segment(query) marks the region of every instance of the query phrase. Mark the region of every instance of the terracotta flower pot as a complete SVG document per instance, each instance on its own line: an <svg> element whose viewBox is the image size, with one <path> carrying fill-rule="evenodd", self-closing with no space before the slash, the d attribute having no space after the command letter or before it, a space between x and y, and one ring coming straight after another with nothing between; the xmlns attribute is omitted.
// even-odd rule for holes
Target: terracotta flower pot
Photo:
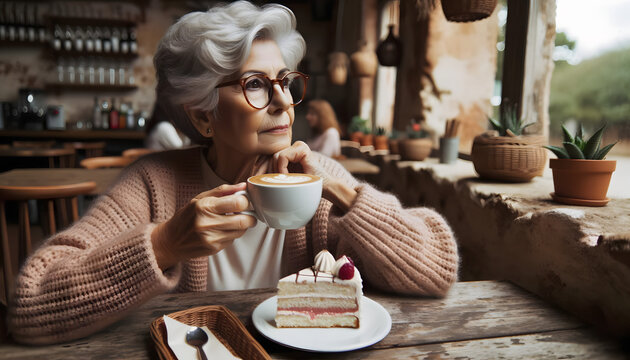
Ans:
<svg viewBox="0 0 630 360"><path fill-rule="evenodd" d="M360 142L361 146L368 146L373 145L373 135L371 134L365 134L361 137Z"/></svg>
<svg viewBox="0 0 630 360"><path fill-rule="evenodd" d="M375 150L387 150L388 148L388 140L387 136L383 135L379 135L374 137L374 144Z"/></svg>
<svg viewBox="0 0 630 360"><path fill-rule="evenodd" d="M599 206L605 205L608 201L606 197L611 177L616 168L616 160L592 160L570 159L550 159L550 168L552 169L555 193L552 196L554 200L563 203L576 205Z"/></svg>
<svg viewBox="0 0 630 360"><path fill-rule="evenodd" d="M355 142L360 143L360 141L364 134L360 131L357 131L350 134L350 140Z"/></svg>
<svg viewBox="0 0 630 360"><path fill-rule="evenodd" d="M428 157L431 152L432 146L432 141L427 138L420 138L418 139L408 139L402 140L401 145L401 155L404 160L408 160L421 161Z"/></svg>
<svg viewBox="0 0 630 360"><path fill-rule="evenodd" d="M390 154L400 154L400 140L398 139L389 139L388 144L390 152Z"/></svg>
<svg viewBox="0 0 630 360"><path fill-rule="evenodd" d="M485 133L474 138L472 152L472 159L475 170L481 178L512 182L528 182L536 176L541 176L545 167L547 156L547 152L542 146L546 142L545 138L541 136L531 135L510 137L506 136L494 136L490 133Z"/></svg>

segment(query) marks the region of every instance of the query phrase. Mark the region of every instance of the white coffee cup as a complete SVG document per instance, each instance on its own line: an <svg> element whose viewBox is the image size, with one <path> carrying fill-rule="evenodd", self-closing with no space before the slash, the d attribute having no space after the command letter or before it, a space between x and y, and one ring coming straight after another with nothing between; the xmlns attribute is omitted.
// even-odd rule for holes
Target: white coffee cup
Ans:
<svg viewBox="0 0 630 360"><path fill-rule="evenodd" d="M248 178L246 191L240 191L236 193L246 195L253 207L254 211L245 211L241 212L255 217L272 228L279 229L297 229L306 225L314 215L320 203L322 192L322 179L316 175L293 173L288 174L267 174L259 175Z"/></svg>

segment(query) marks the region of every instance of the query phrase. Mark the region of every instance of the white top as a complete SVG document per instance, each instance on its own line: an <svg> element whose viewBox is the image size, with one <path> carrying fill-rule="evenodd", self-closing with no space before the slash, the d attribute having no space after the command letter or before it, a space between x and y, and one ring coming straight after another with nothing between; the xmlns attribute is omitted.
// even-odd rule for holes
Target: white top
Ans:
<svg viewBox="0 0 630 360"><path fill-rule="evenodd" d="M276 287L281 274L281 261L285 235L285 230L281 230L270 228L263 222L257 221L256 226L247 230L242 237L235 239L233 243L218 253L209 257L207 291L235 290ZM203 181L209 190L227 182L218 177L209 165L202 152L201 158Z"/></svg>
<svg viewBox="0 0 630 360"><path fill-rule="evenodd" d="M338 156L341 154L340 143L340 135L337 129L333 127L326 129L322 134L306 142L311 150L316 151L320 153L329 157Z"/></svg>
<svg viewBox="0 0 630 360"><path fill-rule="evenodd" d="M190 139L184 135L179 133L171 123L167 121L162 121L156 125L147 136L145 142L145 146L150 149L161 151L170 149L179 148L190 145Z"/></svg>

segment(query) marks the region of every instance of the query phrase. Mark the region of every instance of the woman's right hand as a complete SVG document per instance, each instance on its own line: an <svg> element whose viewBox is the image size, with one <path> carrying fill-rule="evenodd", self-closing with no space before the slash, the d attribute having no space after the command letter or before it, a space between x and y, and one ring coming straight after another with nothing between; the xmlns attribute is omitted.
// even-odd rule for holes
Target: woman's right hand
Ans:
<svg viewBox="0 0 630 360"><path fill-rule="evenodd" d="M173 215L171 219L158 225L154 230L151 236L154 252L160 269L165 270L181 261L196 257L209 256L217 253L229 245L237 238L243 235L247 229L256 225L256 218L249 215L235 213L247 210L250 201L243 195L234 195L236 191L245 190L246 184L240 183L235 185L223 185L200 194Z"/></svg>

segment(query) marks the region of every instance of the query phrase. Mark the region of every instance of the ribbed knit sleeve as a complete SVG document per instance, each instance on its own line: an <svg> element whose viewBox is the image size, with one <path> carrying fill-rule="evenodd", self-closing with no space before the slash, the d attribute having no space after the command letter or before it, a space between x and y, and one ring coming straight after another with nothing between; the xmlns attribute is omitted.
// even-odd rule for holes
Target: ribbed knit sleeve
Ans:
<svg viewBox="0 0 630 360"><path fill-rule="evenodd" d="M426 208L404 208L395 196L379 191L367 184L358 184L355 188L358 194L356 199L347 213L341 215L330 206L327 212L322 206L313 220L313 240L315 244L325 244L338 256L345 254L353 257L367 285L382 290L396 293L435 296L444 296L452 284L457 280L458 262L457 246L452 232L443 217L433 210ZM326 167L349 183L356 181L348 174L340 173L338 165L327 162ZM315 253L320 249L314 249Z"/></svg>
<svg viewBox="0 0 630 360"><path fill-rule="evenodd" d="M17 279L15 296L9 312L9 326L15 340L24 343L38 344L62 342L87 335L105 327L121 318L129 311L155 295L175 288L181 275L181 264L165 272L159 269L153 251L150 239L152 231L156 225L153 221L160 216L155 213L163 211L160 206L155 206L156 191L152 179L148 177L141 164L137 164L125 172L115 186L97 200L93 207L77 223L47 240L24 264Z"/></svg>

